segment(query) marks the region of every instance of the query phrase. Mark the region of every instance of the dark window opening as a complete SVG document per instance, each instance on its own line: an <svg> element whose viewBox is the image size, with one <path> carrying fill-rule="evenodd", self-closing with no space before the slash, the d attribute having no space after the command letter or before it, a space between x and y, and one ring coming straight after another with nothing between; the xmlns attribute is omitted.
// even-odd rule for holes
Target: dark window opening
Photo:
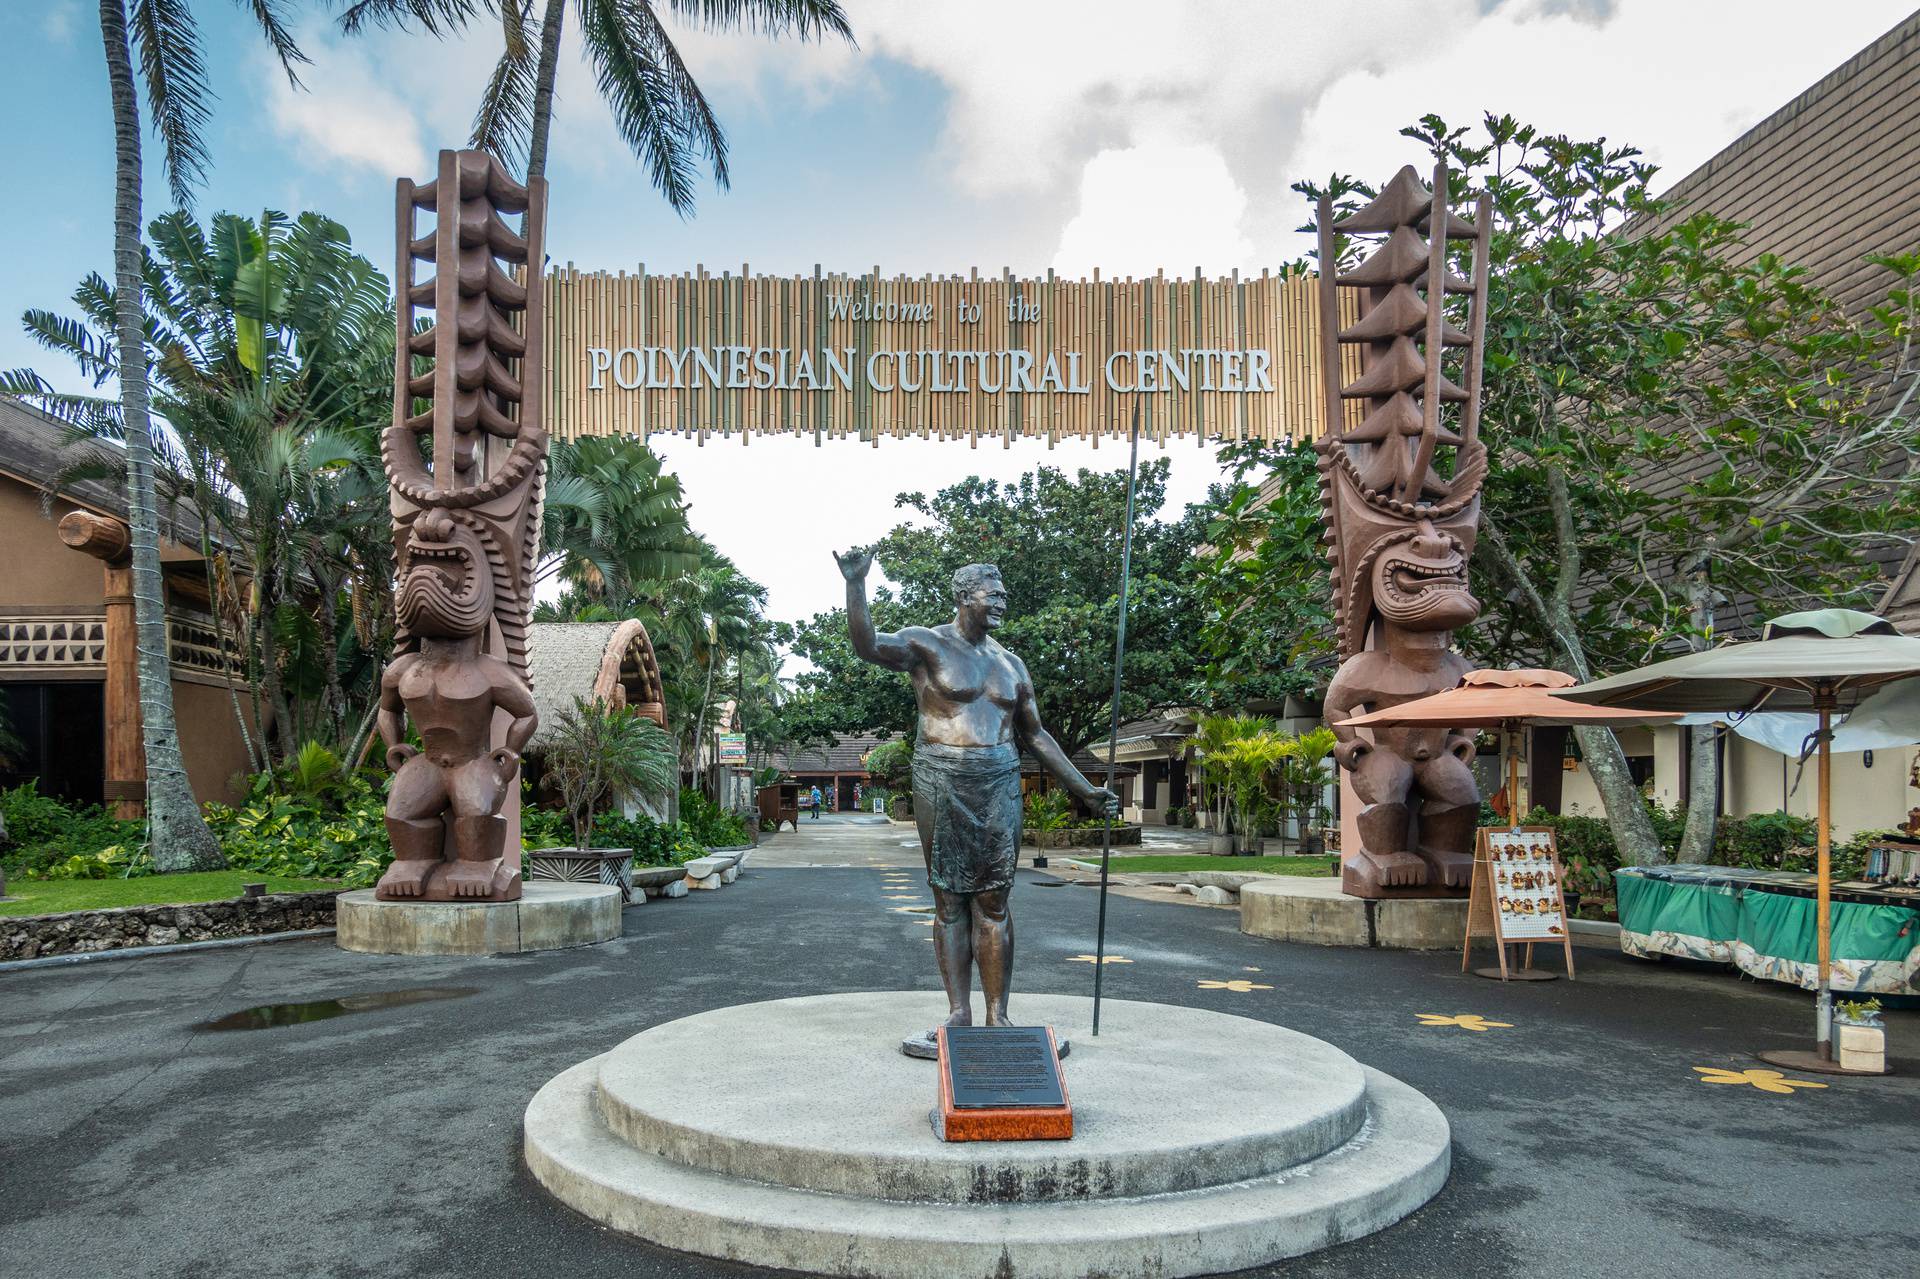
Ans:
<svg viewBox="0 0 1920 1279"><path fill-rule="evenodd" d="M104 767L104 712L102 683L85 681L0 684L0 725L9 735L0 741L0 787L10 788L34 780L40 793L73 803L98 805L103 799Z"/></svg>

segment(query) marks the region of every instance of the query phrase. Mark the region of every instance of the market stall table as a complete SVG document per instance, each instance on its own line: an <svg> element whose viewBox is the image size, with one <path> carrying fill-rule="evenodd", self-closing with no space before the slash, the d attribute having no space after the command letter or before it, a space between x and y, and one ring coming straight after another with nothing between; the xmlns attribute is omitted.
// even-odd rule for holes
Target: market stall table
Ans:
<svg viewBox="0 0 1920 1279"><path fill-rule="evenodd" d="M1671 956L1729 964L1750 976L1818 990L1819 970L1814 914L1817 908L1818 876L1807 872L1698 865L1623 868L1615 872L1622 951L1641 957ZM1920 971L1920 888L1841 880L1831 885L1831 989L1862 994L1911 994Z"/></svg>

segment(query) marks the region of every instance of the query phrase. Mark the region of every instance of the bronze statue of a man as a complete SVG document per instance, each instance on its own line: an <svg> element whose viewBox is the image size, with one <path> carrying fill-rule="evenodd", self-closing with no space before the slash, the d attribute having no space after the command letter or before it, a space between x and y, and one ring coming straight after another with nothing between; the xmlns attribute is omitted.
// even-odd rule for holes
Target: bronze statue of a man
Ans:
<svg viewBox="0 0 1920 1279"><path fill-rule="evenodd" d="M977 960L986 1005L986 1025L1007 1025L1014 938L1009 898L1021 837L1020 751L1023 746L1076 797L1097 811L1116 816L1120 801L1111 791L1094 785L1077 769L1040 721L1032 682L1022 661L991 637L1003 620L1008 597L997 566L970 564L954 574L955 618L949 623L876 634L869 612L864 581L874 559L870 550L856 549L835 557L847 582L847 607L853 649L865 660L910 674L920 714L913 760L914 809L936 909L935 954L950 1008L947 1026L970 1025L971 970Z"/></svg>

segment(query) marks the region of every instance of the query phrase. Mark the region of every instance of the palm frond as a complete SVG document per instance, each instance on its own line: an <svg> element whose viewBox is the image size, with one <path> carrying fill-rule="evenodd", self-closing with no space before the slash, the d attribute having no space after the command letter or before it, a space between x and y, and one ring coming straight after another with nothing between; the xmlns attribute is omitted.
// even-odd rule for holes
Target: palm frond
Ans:
<svg viewBox="0 0 1920 1279"><path fill-rule="evenodd" d="M117 397L96 397L59 392L32 370L15 369L0 372L0 395L20 399L67 426L72 431L95 438L118 439L120 435L119 402Z"/></svg>
<svg viewBox="0 0 1920 1279"><path fill-rule="evenodd" d="M677 213L688 217L694 208L694 143L673 78L658 60L658 22L645 4L634 0L580 0L582 35L595 68L597 84L623 140L641 161L651 181Z"/></svg>
<svg viewBox="0 0 1920 1279"><path fill-rule="evenodd" d="M725 131L651 4L637 5L636 17L649 33L648 55L665 75L674 98L674 113L684 137L710 158L715 183L723 190L730 186Z"/></svg>
<svg viewBox="0 0 1920 1279"><path fill-rule="evenodd" d="M175 204L191 206L193 189L202 181L210 162L202 134L210 117L208 104L209 90L199 46L197 29L188 0L132 0L129 18L155 131L162 140L164 168Z"/></svg>
<svg viewBox="0 0 1920 1279"><path fill-rule="evenodd" d="M113 374L118 364L110 329L98 333L76 320L41 309L32 309L22 315L22 325L29 336L44 348L73 359L84 376L89 378L96 387L103 385Z"/></svg>
<svg viewBox="0 0 1920 1279"><path fill-rule="evenodd" d="M538 45L522 35L517 43L511 36L485 87L473 121L470 145L497 155L516 171L525 166L529 143L538 68Z"/></svg>
<svg viewBox="0 0 1920 1279"><path fill-rule="evenodd" d="M850 22L836 0L668 0L668 8L679 17L714 31L745 30L768 36L792 35L804 41L819 39L830 33L856 44Z"/></svg>
<svg viewBox="0 0 1920 1279"><path fill-rule="evenodd" d="M310 63L310 59L298 47L281 14L280 0L238 0L254 17L264 37L274 52L290 82L296 89L302 87L295 66Z"/></svg>
<svg viewBox="0 0 1920 1279"><path fill-rule="evenodd" d="M389 27L403 29L412 24L440 39L461 29L483 6L475 0L356 0L343 10L338 24L344 34L356 34L368 26Z"/></svg>

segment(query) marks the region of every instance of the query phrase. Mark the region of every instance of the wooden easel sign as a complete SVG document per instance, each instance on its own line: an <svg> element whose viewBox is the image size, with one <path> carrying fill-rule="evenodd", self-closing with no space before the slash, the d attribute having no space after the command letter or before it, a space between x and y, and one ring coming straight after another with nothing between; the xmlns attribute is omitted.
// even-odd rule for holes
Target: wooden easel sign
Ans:
<svg viewBox="0 0 1920 1279"><path fill-rule="evenodd" d="M1461 969L1467 971L1473 938L1490 935L1496 944L1498 967L1473 970L1479 975L1507 980L1550 980L1556 975L1531 967L1534 944L1561 944L1570 981L1575 974L1562 885L1562 873L1553 832L1547 828L1481 828L1478 832ZM1508 947L1523 944L1527 948L1522 964L1509 966Z"/></svg>

